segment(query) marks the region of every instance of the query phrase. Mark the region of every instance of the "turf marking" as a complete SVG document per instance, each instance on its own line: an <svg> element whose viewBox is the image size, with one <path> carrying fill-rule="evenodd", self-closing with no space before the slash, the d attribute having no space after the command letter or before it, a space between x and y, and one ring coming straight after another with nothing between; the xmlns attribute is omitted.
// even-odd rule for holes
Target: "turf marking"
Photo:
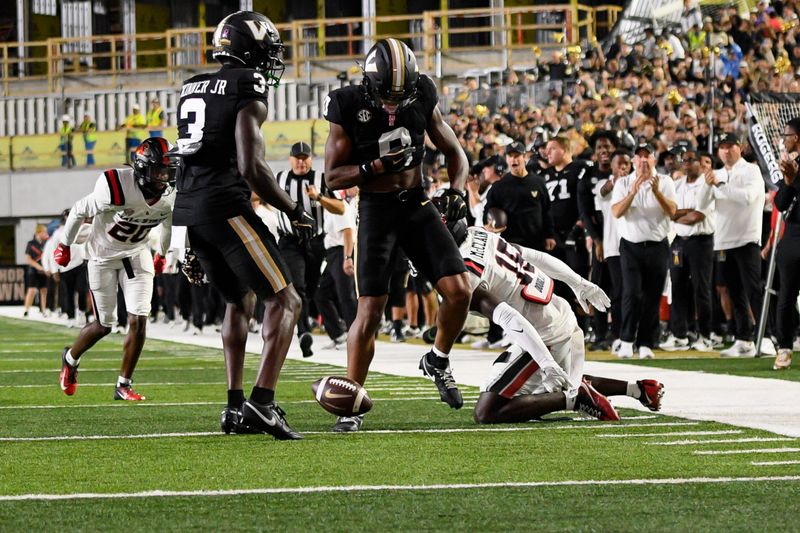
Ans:
<svg viewBox="0 0 800 533"><path fill-rule="evenodd" d="M743 432L743 430L717 430L715 431L692 431L674 432L626 434L602 434L595 436L599 438L618 438L641 437L639 438L656 437L683 436L721 435L730 434L739 434Z"/></svg>
<svg viewBox="0 0 800 533"><path fill-rule="evenodd" d="M646 442L647 445L669 446L684 445L709 444L741 443L758 442L779 442L796 441L796 438L786 437L749 437L745 438L723 439L709 439L705 440L695 439L671 441L659 442Z"/></svg>
<svg viewBox="0 0 800 533"><path fill-rule="evenodd" d="M551 426L538 423L533 426L503 426L456 428L437 428L397 430L370 430L358 431L359 435L384 434L413 434L480 433L495 433L524 432L546 430L581 429L603 429L602 425L573 425ZM222 432L211 432L152 433L148 434L116 435L71 435L27 437L0 437L0 442L30 442L76 440L144 439L209 436L223 436ZM328 431L304 431L305 435L330 435L339 438L339 434ZM647 424L626 424L621 427L640 427Z"/></svg>
<svg viewBox="0 0 800 533"><path fill-rule="evenodd" d="M0 501L27 501L94 499L148 498L153 497L206 497L252 495L365 492L458 490L504 488L526 488L572 486L675 485L698 484L745 483L761 482L800 481L800 476L765 476L763 477L724 477L710 478L706 477L686 478L601 480L579 480L454 484L414 485L364 485L342 486L286 487L244 489L175 491L159 490L123 493L34 494L4 495L0 496Z"/></svg>
<svg viewBox="0 0 800 533"><path fill-rule="evenodd" d="M793 453L800 452L800 448L765 448L761 449L737 450L716 450L694 451L693 454L698 455L728 455L739 454L762 453Z"/></svg>
<svg viewBox="0 0 800 533"><path fill-rule="evenodd" d="M752 465L757 466L770 466L785 465L789 465L800 464L800 460L788 460L786 461L777 461L755 462L751 462Z"/></svg>

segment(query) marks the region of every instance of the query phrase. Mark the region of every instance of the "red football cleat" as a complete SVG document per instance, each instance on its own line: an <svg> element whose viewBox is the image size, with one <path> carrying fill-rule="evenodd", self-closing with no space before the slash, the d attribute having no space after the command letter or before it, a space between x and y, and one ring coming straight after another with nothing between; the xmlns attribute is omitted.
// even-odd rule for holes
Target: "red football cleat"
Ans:
<svg viewBox="0 0 800 533"><path fill-rule="evenodd" d="M583 379L577 394L575 406L575 410L603 421L619 421L620 417L607 398L594 389L588 381Z"/></svg>
<svg viewBox="0 0 800 533"><path fill-rule="evenodd" d="M59 378L59 383L60 387L65 394L70 396L74 394L77 388L77 378L78 370L77 366L74 367L68 364L66 360L66 354L70 347L65 347L62 357L62 367Z"/></svg>
<svg viewBox="0 0 800 533"><path fill-rule="evenodd" d="M661 398L663 397L664 391L664 385L657 381L650 379L637 381L640 391L639 401L646 407L652 411L659 411Z"/></svg>
<svg viewBox="0 0 800 533"><path fill-rule="evenodd" d="M115 390L114 396L114 400L135 401L142 401L146 399L146 397L135 392L130 386L118 386Z"/></svg>

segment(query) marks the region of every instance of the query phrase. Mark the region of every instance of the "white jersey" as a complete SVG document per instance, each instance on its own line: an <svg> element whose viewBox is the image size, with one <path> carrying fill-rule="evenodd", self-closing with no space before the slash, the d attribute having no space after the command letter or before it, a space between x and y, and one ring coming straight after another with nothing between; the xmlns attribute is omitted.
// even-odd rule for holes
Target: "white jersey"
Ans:
<svg viewBox="0 0 800 533"><path fill-rule="evenodd" d="M143 249L148 247L147 240L151 230L160 224L163 224L160 241L160 253L166 256L171 234L171 217L175 199L174 190L150 205L145 198L134 177L133 169L127 168L106 170L98 179L93 192L75 203L66 222L62 243L69 245L75 241L81 222L93 216L92 231L85 245L88 258L95 261L111 261L137 255Z"/></svg>
<svg viewBox="0 0 800 533"><path fill-rule="evenodd" d="M478 227L469 227L468 236L460 248L461 253L470 276L471 289L483 288L521 313L536 329L545 344L549 346L570 336L574 328L575 317L568 303L562 298L553 294L554 280L540 268L528 260L534 251L525 249L521 251L498 235Z"/></svg>

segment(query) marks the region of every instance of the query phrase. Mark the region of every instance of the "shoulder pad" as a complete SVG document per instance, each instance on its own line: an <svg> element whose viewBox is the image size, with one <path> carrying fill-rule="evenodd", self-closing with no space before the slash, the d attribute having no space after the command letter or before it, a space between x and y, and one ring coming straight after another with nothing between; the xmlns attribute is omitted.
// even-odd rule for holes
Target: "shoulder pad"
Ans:
<svg viewBox="0 0 800 533"><path fill-rule="evenodd" d="M110 201L110 205L121 206L125 204L125 195L120 175L117 169L109 169L104 172L104 177L108 186Z"/></svg>

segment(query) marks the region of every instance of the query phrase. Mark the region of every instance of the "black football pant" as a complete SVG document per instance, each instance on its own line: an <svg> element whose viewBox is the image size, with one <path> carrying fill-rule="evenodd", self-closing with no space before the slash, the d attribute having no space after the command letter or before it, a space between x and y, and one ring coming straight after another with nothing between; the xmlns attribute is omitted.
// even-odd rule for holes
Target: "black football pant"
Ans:
<svg viewBox="0 0 800 533"><path fill-rule="evenodd" d="M620 239L621 269L623 279L622 318L621 341L634 342L639 346L654 347L658 338L659 308L668 269L669 247L667 240L635 243Z"/></svg>
<svg viewBox="0 0 800 533"><path fill-rule="evenodd" d="M585 236L582 228L575 227L565 230L556 230L556 247L550 253L568 265L571 269L585 279L589 273L589 256L586 246ZM560 281L556 281L554 290L556 294L567 300L575 311L579 309L574 292L570 289L568 285ZM580 325L585 331L586 320L582 315L575 313Z"/></svg>
<svg viewBox="0 0 800 533"><path fill-rule="evenodd" d="M779 348L792 349L794 338L798 324L797 298L800 291L800 226L793 224L789 224L783 238L778 242L776 261L780 285L778 292L776 315L776 331Z"/></svg>
<svg viewBox="0 0 800 533"><path fill-rule="evenodd" d="M87 273L87 268L85 263L68 271L60 272L60 287L59 291L60 307L69 319L75 319L75 300L77 295L79 310L85 313L86 309L86 296L88 288Z"/></svg>
<svg viewBox="0 0 800 533"><path fill-rule="evenodd" d="M282 258L287 266L292 283L302 301L302 309L297 326L298 336L310 331L309 323L310 303L314 301L314 296L319 282L321 267L325 253L323 241L324 237L320 235L307 242L301 242L293 236L283 236L278 243Z"/></svg>
<svg viewBox="0 0 800 533"><path fill-rule="evenodd" d="M621 334L623 281L621 269L621 261L620 256L607 257L604 262L610 281L608 296L611 301L611 334L613 339L619 339Z"/></svg>
<svg viewBox="0 0 800 533"><path fill-rule="evenodd" d="M698 331L704 338L709 338L711 331L712 301L712 274L714 266L713 235L698 235L689 237L676 237L671 247L670 270L670 277L672 285L672 303L670 311L670 325L673 335L678 338L686 338L689 324L694 317L689 315L692 309L696 309L698 327Z"/></svg>
<svg viewBox="0 0 800 533"><path fill-rule="evenodd" d="M720 264L720 269L731 299L736 330L735 335L736 339L749 341L754 339L754 323L750 316L750 309L757 321L760 315L762 303L761 267L760 248L756 243L749 243L741 247L719 251L717 255L717 260Z"/></svg>
<svg viewBox="0 0 800 533"><path fill-rule="evenodd" d="M339 323L342 318L348 330L355 319L357 308L357 303L355 297L355 291L354 278L345 274L343 269L344 247L337 246L326 250L326 267L321 277L315 297L316 304L323 319L326 331L331 339L335 339L341 336L345 331Z"/></svg>

